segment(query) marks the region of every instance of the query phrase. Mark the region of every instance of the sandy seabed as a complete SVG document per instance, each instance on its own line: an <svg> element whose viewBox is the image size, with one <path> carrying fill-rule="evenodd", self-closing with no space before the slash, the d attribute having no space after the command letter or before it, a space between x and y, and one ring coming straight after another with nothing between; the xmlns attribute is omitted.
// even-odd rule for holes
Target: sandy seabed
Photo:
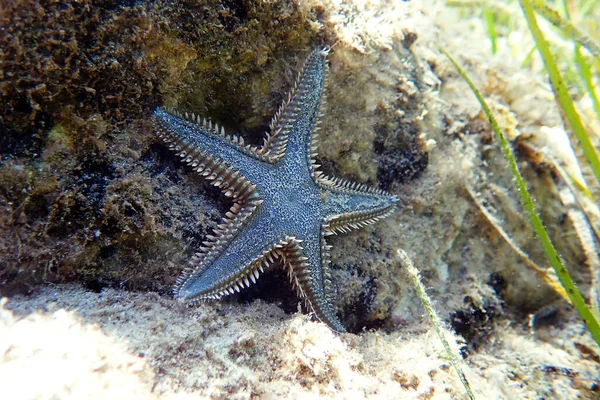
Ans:
<svg viewBox="0 0 600 400"><path fill-rule="evenodd" d="M317 398L373 399L412 398L448 399L464 397L464 390L443 352L436 336L425 321L392 333L366 332L359 335L334 333L323 324L311 321L303 314L286 315L275 305L257 301L248 305L217 303L189 309L152 293L136 294L109 289L96 294L75 285L39 289L30 299L3 300L0 316L1 392L3 398L18 399L84 398L95 399L118 398L141 399L164 398L271 399L280 398L302 399ZM477 397L489 399L516 398L591 398L598 380L599 364L585 330L573 315L573 326L568 329L570 345L551 337L557 332L554 328L545 328L533 335L506 322L497 337L466 360L463 367ZM449 331L445 334L456 341L456 337Z"/></svg>

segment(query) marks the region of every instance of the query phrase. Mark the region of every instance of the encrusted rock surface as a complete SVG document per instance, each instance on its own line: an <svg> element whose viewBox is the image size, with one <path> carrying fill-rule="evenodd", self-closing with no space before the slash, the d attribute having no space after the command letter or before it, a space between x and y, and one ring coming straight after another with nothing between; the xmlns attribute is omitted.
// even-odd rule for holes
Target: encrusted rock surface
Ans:
<svg viewBox="0 0 600 400"><path fill-rule="evenodd" d="M0 370L6 382L0 390L4 397L14 399L37 398L75 398L79 395L92 398L124 397L145 399L162 398L274 399L343 398L424 398L441 399L462 398L464 389L446 358L434 332L423 321L390 333L373 331L360 334L335 334L323 324L312 322L302 314L286 315L275 305L258 300L246 305L224 302L213 305L202 305L192 310L154 293L141 294L109 289L97 294L76 286L36 289L35 297L11 300L0 308L1 349ZM525 329L503 322L497 325L504 333L492 343L487 343L467 359L463 368L478 398L492 399L537 397L543 395L559 398L593 398L598 374L598 362L593 345L580 328L560 329L560 335L570 341L566 346L555 337L556 327L544 326L533 336ZM447 330L446 333L453 340L459 339ZM578 324L571 317L565 324Z"/></svg>

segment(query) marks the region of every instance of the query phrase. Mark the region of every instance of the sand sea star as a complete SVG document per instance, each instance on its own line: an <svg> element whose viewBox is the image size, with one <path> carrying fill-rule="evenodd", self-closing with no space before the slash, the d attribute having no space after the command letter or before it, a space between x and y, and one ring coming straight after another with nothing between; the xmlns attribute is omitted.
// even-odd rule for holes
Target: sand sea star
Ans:
<svg viewBox="0 0 600 400"><path fill-rule="evenodd" d="M262 273L279 264L286 269L294 287L317 317L336 331L346 331L334 311L332 279L330 273L330 247L325 241L326 236L359 228L389 215L396 208L397 198L379 190L324 175L315 161L317 154L319 117L323 108L327 69L326 51L316 50L310 53L292 91L271 122L271 130L261 147L246 145L241 137L225 134L223 128L192 114L183 114L159 108L154 112L153 121L159 136L184 161L235 201L214 235L207 236L207 240L178 279L174 289L175 298L186 301L217 299L240 290L256 281Z"/></svg>

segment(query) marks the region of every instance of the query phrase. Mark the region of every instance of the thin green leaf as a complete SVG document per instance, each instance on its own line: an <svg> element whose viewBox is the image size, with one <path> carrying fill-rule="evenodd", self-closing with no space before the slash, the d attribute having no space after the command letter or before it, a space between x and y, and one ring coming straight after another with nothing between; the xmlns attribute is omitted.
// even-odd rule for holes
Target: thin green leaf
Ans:
<svg viewBox="0 0 600 400"><path fill-rule="evenodd" d="M453 59L447 51L440 46L441 50L449 59L469 86L479 102L490 123L510 168L523 204L528 214L531 223L550 263L567 293L572 303L575 307L598 345L600 348L600 325L594 315L588 307L584 299L565 266L560 256L556 250L548 234L540 217L536 212L534 203L527 189L526 185L518 167L512 148L504 133L500 128L495 118L486 102L481 94L459 64Z"/></svg>
<svg viewBox="0 0 600 400"><path fill-rule="evenodd" d="M449 358L451 363L460 379L470 400L474 400L475 398L471 388L461 367L457 356L453 353L449 344L444 334L441 321L437 314L421 280L419 271L414 266L406 253L402 250L398 248L397 253L401 265L407 272L412 281L413 285L430 321L434 326L437 334Z"/></svg>
<svg viewBox="0 0 600 400"><path fill-rule="evenodd" d="M492 10L486 9L484 12L487 28L488 34L490 39L491 45L492 54L496 54L497 50L497 34L495 26L495 19Z"/></svg>
<svg viewBox="0 0 600 400"><path fill-rule="evenodd" d="M546 1L540 0L532 0L530 4L536 11L551 23L578 43L590 51L596 58L600 58L600 49L592 39L580 31L569 21L561 17L559 13L548 5ZM520 5L524 5L522 1Z"/></svg>
<svg viewBox="0 0 600 400"><path fill-rule="evenodd" d="M534 45L525 58L521 64L521 67L525 68L525 67L529 65L531 61L531 59L537 48L535 45Z"/></svg>
<svg viewBox="0 0 600 400"><path fill-rule="evenodd" d="M576 110L560 72L557 67L546 40L537 23L531 4L528 0L519 0L531 32L535 40L537 47L544 62L547 73L548 72L556 100L563 112L563 119L566 119L565 125L570 127L579 141L586 157L598 181L600 182L600 161L598 154L591 141Z"/></svg>
<svg viewBox="0 0 600 400"><path fill-rule="evenodd" d="M575 50L575 60L579 70L580 75L584 81L585 87L592 100L593 106L597 117L600 121L600 102L594 86L591 69L584 56L581 51L580 45L576 43Z"/></svg>
<svg viewBox="0 0 600 400"><path fill-rule="evenodd" d="M588 16L589 14L600 6L600 2L596 0L591 0L593 1L587 1L582 4L580 9L579 10L580 14L584 16Z"/></svg>

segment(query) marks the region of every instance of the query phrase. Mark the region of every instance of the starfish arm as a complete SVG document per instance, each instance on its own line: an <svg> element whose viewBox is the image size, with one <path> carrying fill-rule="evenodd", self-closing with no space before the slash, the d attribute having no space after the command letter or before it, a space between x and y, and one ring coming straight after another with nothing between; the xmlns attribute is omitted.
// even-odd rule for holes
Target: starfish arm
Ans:
<svg viewBox="0 0 600 400"><path fill-rule="evenodd" d="M236 174L236 180L240 172L244 170L244 176L252 182L256 176L262 176L267 173L271 167L269 160L260 150L248 145L244 145L243 139L237 136L225 135L223 129L209 122L201 121L193 115L184 116L174 112L168 112L158 107L153 114L153 120L158 136L187 163L209 180L216 180L216 186L219 186L219 181L226 180L228 174Z"/></svg>
<svg viewBox="0 0 600 400"><path fill-rule="evenodd" d="M176 299L193 303L200 300L214 300L241 290L257 280L261 274L275 265L275 259L282 257L283 251L294 240L293 236L272 234L268 235L263 234L268 221L257 219L256 212L250 218L241 235L230 232L221 233L218 237L211 237L212 243L208 243L204 253L199 253L191 260L189 268L180 275L174 289L174 295ZM262 240L255 240L258 236Z"/></svg>
<svg viewBox="0 0 600 400"><path fill-rule="evenodd" d="M323 228L326 234L333 234L341 232L348 232L365 226L373 223L391 214L396 208L398 200L397 196L391 195L381 191L372 189L368 189L361 185L353 185L359 187L359 189L343 188L335 188L326 190L325 197L327 213L324 221Z"/></svg>
<svg viewBox="0 0 600 400"><path fill-rule="evenodd" d="M287 271L291 281L299 296L304 299L308 307L320 321L325 323L332 329L339 332L347 332L337 316L333 307L333 292L331 278L329 271L329 249L324 240L324 234L320 243L312 238L305 242L294 239L285 248L283 253L284 259L284 267Z"/></svg>
<svg viewBox="0 0 600 400"><path fill-rule="evenodd" d="M324 91L326 87L326 79L328 67L326 59L327 51L323 50L314 50L308 55L303 68L287 100L280 108L271 122L271 133L266 139L262 150L277 159L288 159L287 163L304 166L307 161L311 172L313 169L312 155L316 155L319 119L324 105Z"/></svg>

